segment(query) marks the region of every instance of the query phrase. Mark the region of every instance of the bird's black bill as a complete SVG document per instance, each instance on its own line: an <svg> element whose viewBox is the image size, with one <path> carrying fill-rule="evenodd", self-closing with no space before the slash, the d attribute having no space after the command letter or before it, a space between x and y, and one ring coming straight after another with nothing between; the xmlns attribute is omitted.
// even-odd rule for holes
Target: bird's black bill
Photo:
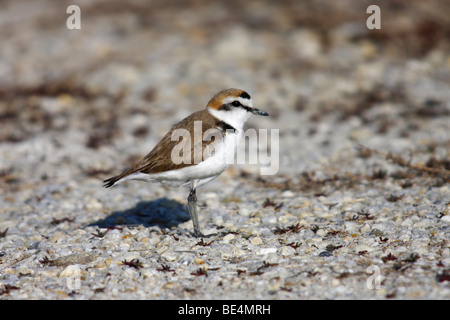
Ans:
<svg viewBox="0 0 450 320"><path fill-rule="evenodd" d="M268 116L270 115L266 112L260 110L256 108L253 108L252 113L256 115L264 116Z"/></svg>

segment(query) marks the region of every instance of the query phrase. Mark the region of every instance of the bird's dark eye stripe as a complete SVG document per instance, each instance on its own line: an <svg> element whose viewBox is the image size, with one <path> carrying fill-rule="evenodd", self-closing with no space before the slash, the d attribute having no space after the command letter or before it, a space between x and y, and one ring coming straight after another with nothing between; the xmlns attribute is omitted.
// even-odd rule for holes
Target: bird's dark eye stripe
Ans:
<svg viewBox="0 0 450 320"><path fill-rule="evenodd" d="M252 112L253 109L252 108L245 105L241 104L241 102L237 100L235 100L229 103L225 104L224 104L220 106L219 110L222 110L229 111L234 108L241 108L247 111Z"/></svg>
<svg viewBox="0 0 450 320"><path fill-rule="evenodd" d="M228 111L232 109L232 108L231 104L224 104L220 106L219 110L223 110Z"/></svg>

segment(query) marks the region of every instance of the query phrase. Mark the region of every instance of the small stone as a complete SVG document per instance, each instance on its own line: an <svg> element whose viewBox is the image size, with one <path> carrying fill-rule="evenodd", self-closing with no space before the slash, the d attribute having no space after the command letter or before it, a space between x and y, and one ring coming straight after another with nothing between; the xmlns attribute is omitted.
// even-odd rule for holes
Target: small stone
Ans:
<svg viewBox="0 0 450 320"><path fill-rule="evenodd" d="M61 241L65 239L66 238L66 234L64 232L60 231L56 231L50 238L49 240L56 243Z"/></svg>
<svg viewBox="0 0 450 320"><path fill-rule="evenodd" d="M106 258L106 259L102 261L95 265L96 268L103 268L107 266L112 263L112 259L108 258Z"/></svg>
<svg viewBox="0 0 450 320"><path fill-rule="evenodd" d="M25 266L24 266L17 268L17 273L21 276L27 275L28 276L32 275L34 274L34 270L31 269Z"/></svg>
<svg viewBox="0 0 450 320"><path fill-rule="evenodd" d="M239 257L245 254L246 253L245 251L238 248L239 247L234 247L233 249L233 253L235 257Z"/></svg>
<svg viewBox="0 0 450 320"><path fill-rule="evenodd" d="M102 203L101 203L95 198L91 198L87 204L86 203L86 208L87 210L91 210L93 211L102 209L103 207Z"/></svg>
<svg viewBox="0 0 450 320"><path fill-rule="evenodd" d="M43 269L45 270L40 270L38 274L39 274L40 277L42 277L57 278L58 276L59 270L55 269L46 269L48 270Z"/></svg>
<svg viewBox="0 0 450 320"><path fill-rule="evenodd" d="M303 240L307 240L310 239L315 236L315 234L312 230L308 229L307 229L303 231L302 238Z"/></svg>
<svg viewBox="0 0 450 320"><path fill-rule="evenodd" d="M282 223L280 224L285 224L289 223L289 222L292 218L292 216L290 215L283 215L278 217L278 222Z"/></svg>
<svg viewBox="0 0 450 320"><path fill-rule="evenodd" d="M284 256L288 256L294 254L295 254L296 250L293 247L289 246L283 246L281 249L281 254L284 258Z"/></svg>
<svg viewBox="0 0 450 320"><path fill-rule="evenodd" d="M222 225L224 224L224 220L222 216L214 216L216 217L212 217L213 221L216 225Z"/></svg>
<svg viewBox="0 0 450 320"><path fill-rule="evenodd" d="M81 276L83 272L79 265L75 264L76 265L70 265L65 268L60 274L59 277L77 277Z"/></svg>
<svg viewBox="0 0 450 320"><path fill-rule="evenodd" d="M273 247L269 247L265 248L260 248L256 251L256 255L264 255L272 253L276 253L277 252L277 248Z"/></svg>
<svg viewBox="0 0 450 320"><path fill-rule="evenodd" d="M277 223L277 217L275 216L265 216L262 218L262 222L265 224L273 224Z"/></svg>
<svg viewBox="0 0 450 320"><path fill-rule="evenodd" d="M384 236L384 234L381 230L377 229L374 229L369 233L376 236Z"/></svg>
<svg viewBox="0 0 450 320"><path fill-rule="evenodd" d="M173 262L177 260L178 258L178 256L172 252L168 250L164 252L161 256L163 258L167 261L169 262Z"/></svg>
<svg viewBox="0 0 450 320"><path fill-rule="evenodd" d="M162 288L169 289L175 288L174 287L174 283L172 282L168 282L162 286L164 287Z"/></svg>
<svg viewBox="0 0 450 320"><path fill-rule="evenodd" d="M10 274L11 275L7 275L4 281L5 284L9 285L13 284L19 280L19 279L16 275Z"/></svg>
<svg viewBox="0 0 450 320"><path fill-rule="evenodd" d="M403 241L405 243L409 241L411 237L409 237L411 236L407 234L403 234L399 236L399 240Z"/></svg>
<svg viewBox="0 0 450 320"><path fill-rule="evenodd" d="M223 241L226 243L230 243L228 242L236 237L235 236L234 234L228 234L223 237Z"/></svg>
<svg viewBox="0 0 450 320"><path fill-rule="evenodd" d="M354 252L358 254L358 253L363 252L370 252L374 251L374 247L368 246L369 245L365 245L361 244L363 245L358 245L354 248Z"/></svg>
<svg viewBox="0 0 450 320"><path fill-rule="evenodd" d="M113 198L113 202L115 203L119 203L122 202L123 198L123 195L121 194L119 194Z"/></svg>
<svg viewBox="0 0 450 320"><path fill-rule="evenodd" d="M316 234L322 237L326 235L327 234L326 230L322 229L318 229L316 232Z"/></svg>
<svg viewBox="0 0 450 320"><path fill-rule="evenodd" d="M370 225L367 223L366 223L361 227L360 232L370 232Z"/></svg>
<svg viewBox="0 0 450 320"><path fill-rule="evenodd" d="M441 217L441 221L448 223L450 223L450 215L443 215L445 216Z"/></svg>
<svg viewBox="0 0 450 320"><path fill-rule="evenodd" d="M327 251L323 251L317 256L322 257L328 257L333 256L331 252Z"/></svg>
<svg viewBox="0 0 450 320"><path fill-rule="evenodd" d="M250 216L251 212L249 209L245 208L241 208L239 211L239 215L245 216L246 217Z"/></svg>
<svg viewBox="0 0 450 320"><path fill-rule="evenodd" d="M250 242L254 245L261 245L263 242L261 238L259 237L253 237Z"/></svg>
<svg viewBox="0 0 450 320"><path fill-rule="evenodd" d="M281 196L286 198L290 198L295 196L295 195L292 191L288 190L287 190L283 192L282 192Z"/></svg>

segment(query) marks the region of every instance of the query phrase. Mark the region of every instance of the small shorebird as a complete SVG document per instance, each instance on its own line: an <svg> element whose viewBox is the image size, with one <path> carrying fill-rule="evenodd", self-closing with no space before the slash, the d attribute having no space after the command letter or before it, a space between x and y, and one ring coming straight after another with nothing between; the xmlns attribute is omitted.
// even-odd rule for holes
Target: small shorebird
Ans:
<svg viewBox="0 0 450 320"><path fill-rule="evenodd" d="M204 110L193 113L172 127L151 152L129 169L118 175L104 181L104 187L108 188L126 180L140 180L160 183L171 186L188 186L190 190L187 200L190 215L193 222L195 237L202 236L198 222L196 188L210 181L222 173L233 160L245 123L252 114L264 116L269 115L265 112L253 107L250 95L245 91L238 89L227 89L216 94L209 102ZM178 138L183 138L180 143Z"/></svg>

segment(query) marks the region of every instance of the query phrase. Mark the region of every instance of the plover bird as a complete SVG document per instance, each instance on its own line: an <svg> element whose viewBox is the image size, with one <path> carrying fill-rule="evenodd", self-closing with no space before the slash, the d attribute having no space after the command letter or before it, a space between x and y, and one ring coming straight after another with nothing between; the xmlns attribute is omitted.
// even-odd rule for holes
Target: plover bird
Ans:
<svg viewBox="0 0 450 320"><path fill-rule="evenodd" d="M196 237L201 237L198 219L196 189L220 175L233 161L243 130L243 126L252 114L268 117L267 113L254 107L250 95L241 89L227 89L218 93L208 102L206 109L193 113L173 126L170 130L153 149L140 161L127 170L120 174L104 181L104 187L108 188L127 180L140 180L161 183L170 186L187 186L190 190L187 198L189 211L194 227L194 233Z"/></svg>

